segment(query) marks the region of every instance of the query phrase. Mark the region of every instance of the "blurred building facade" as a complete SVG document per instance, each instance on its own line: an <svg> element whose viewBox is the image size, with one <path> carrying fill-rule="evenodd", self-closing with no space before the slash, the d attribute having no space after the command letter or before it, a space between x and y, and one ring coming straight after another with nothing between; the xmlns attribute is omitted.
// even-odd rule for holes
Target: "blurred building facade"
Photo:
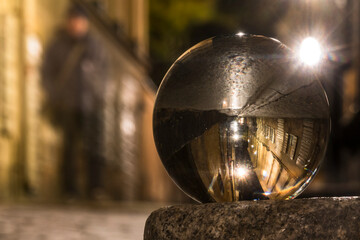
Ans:
<svg viewBox="0 0 360 240"><path fill-rule="evenodd" d="M51 200L59 199L61 176L60 172L62 144L62 133L50 124L42 114L43 94L39 72L42 62L43 52L57 27L61 25L68 7L73 3L81 5L89 15L92 31L107 49L111 63L110 86L105 97L105 139L103 143L103 151L106 158L104 178L107 197L117 200L145 200L168 201L176 199L179 194L165 172L157 155L152 136L152 113L155 96L155 89L152 85L148 75L149 64L147 60L148 42L148 0L58 1L36 0L18 0L14 1L0 0L0 82L0 199L29 198ZM78 164L78 176L77 183L81 188L85 183L82 174L84 161L80 156Z"/></svg>

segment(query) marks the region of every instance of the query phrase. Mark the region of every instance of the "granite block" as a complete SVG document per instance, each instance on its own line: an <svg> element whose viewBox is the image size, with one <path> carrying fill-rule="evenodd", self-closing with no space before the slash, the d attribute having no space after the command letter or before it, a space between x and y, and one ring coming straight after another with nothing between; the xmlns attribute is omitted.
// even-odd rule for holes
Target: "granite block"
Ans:
<svg viewBox="0 0 360 240"><path fill-rule="evenodd" d="M247 201L227 203L193 204L195 205L181 205L162 208L153 212L147 220L144 233L144 240L207 239L275 239L279 240L284 239L360 239L360 197L338 197L334 198L321 198L301 199L278 201L269 200L255 201Z"/></svg>

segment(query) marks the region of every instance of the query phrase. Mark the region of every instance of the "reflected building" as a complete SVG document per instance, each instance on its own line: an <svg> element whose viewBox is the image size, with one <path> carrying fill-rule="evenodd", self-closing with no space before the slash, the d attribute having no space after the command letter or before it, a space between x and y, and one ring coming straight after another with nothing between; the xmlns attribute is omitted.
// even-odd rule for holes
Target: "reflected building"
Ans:
<svg viewBox="0 0 360 240"><path fill-rule="evenodd" d="M202 135L196 138L187 147L191 154L191 165L194 164L194 172L189 173L188 170L180 173L190 183L200 189L204 187L202 199L212 199L219 202L228 201L236 201L246 199L283 199L293 195L306 180L317 171L316 166L322 159L323 149L325 144L328 127L326 120L294 119L281 119L261 117L257 118L234 118L212 126ZM178 156L183 162L186 157L182 154ZM192 176L197 170L198 180ZM175 156L171 161L177 161ZM191 192L193 189L185 189Z"/></svg>
<svg viewBox="0 0 360 240"><path fill-rule="evenodd" d="M264 118L259 118L257 121L257 131L250 134L249 141L251 145L250 154L253 164L257 166L257 175L260 180L261 185L265 193L270 193L279 196L284 195L293 190L294 185L300 179L309 174L309 169L313 169L322 157L320 153L321 146L328 127L322 120L298 119L286 119Z"/></svg>

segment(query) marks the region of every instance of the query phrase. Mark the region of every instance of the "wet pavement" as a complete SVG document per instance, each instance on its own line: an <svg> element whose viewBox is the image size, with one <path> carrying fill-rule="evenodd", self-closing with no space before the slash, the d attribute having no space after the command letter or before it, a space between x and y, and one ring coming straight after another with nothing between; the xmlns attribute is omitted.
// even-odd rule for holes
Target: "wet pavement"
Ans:
<svg viewBox="0 0 360 240"><path fill-rule="evenodd" d="M5 240L58 240L62 239L71 240L78 240L82 239L91 240L99 239L104 240L132 240L143 239L143 233L145 222L147 218L153 210L157 209L159 206L139 204L125 204L113 206L87 206L78 205L74 206L54 205L7 205L0 205L0 239Z"/></svg>

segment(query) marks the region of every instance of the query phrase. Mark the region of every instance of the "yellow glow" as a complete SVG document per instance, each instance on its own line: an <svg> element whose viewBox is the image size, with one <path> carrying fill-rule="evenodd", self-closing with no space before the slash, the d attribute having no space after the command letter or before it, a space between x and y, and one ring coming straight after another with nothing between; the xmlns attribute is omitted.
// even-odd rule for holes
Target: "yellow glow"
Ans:
<svg viewBox="0 0 360 240"><path fill-rule="evenodd" d="M246 176L248 172L248 171L247 169L243 167L240 167L236 169L236 173L237 177L242 178L246 177Z"/></svg>
<svg viewBox="0 0 360 240"><path fill-rule="evenodd" d="M236 141L240 139L240 135L239 134L235 134L231 137L234 138L232 139Z"/></svg>
<svg viewBox="0 0 360 240"><path fill-rule="evenodd" d="M312 37L306 37L302 42L300 46L299 56L301 61L306 64L310 66L313 66L320 62L322 53L321 47L319 41Z"/></svg>
<svg viewBox="0 0 360 240"><path fill-rule="evenodd" d="M27 55L28 61L32 63L36 63L40 60L42 52L42 46L37 36L33 35L28 35L26 38L26 43Z"/></svg>
<svg viewBox="0 0 360 240"><path fill-rule="evenodd" d="M122 118L121 125L121 129L124 134L125 135L129 136L133 135L136 129L135 121L133 116L131 114L124 112Z"/></svg>

